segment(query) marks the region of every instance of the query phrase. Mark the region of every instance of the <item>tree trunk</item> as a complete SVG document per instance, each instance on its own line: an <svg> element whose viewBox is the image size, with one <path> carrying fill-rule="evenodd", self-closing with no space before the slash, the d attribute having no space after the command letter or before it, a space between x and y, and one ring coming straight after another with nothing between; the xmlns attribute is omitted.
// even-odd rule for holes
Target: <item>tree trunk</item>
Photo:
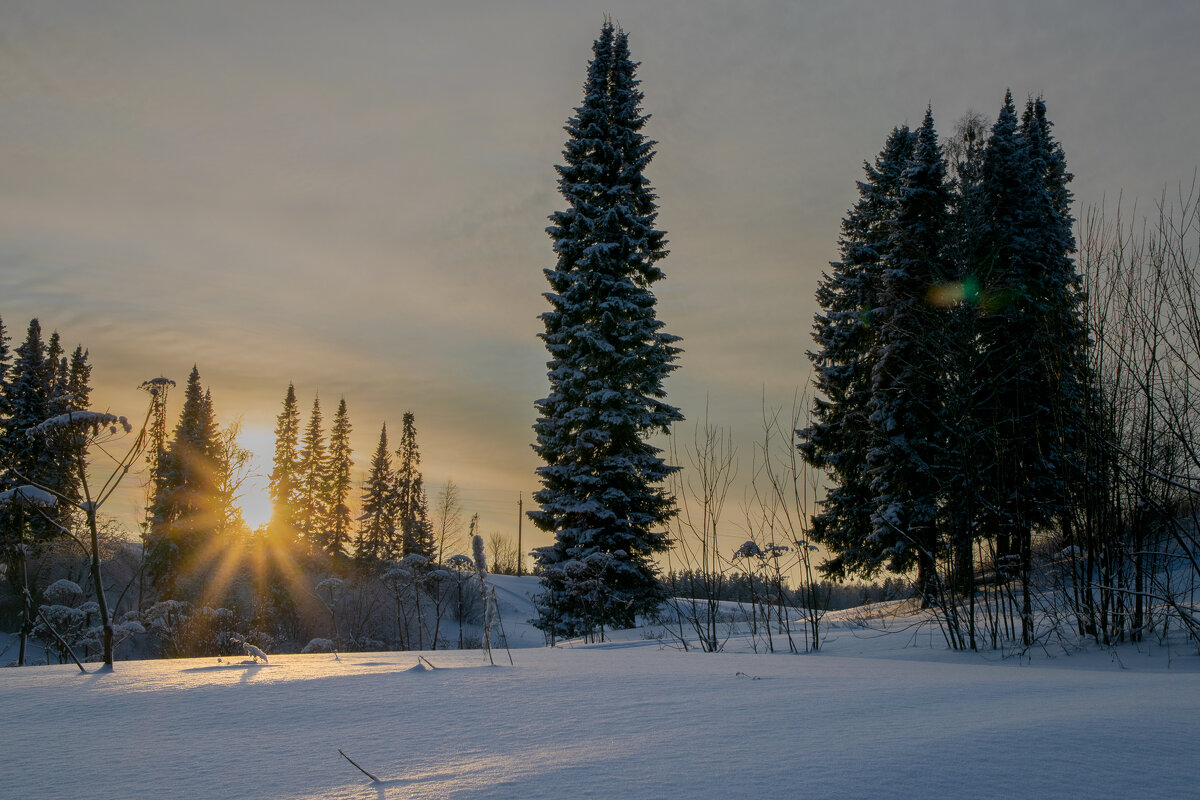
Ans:
<svg viewBox="0 0 1200 800"><path fill-rule="evenodd" d="M25 662L28 636L32 629L31 596L28 588L27 569L27 556L23 540L23 529L24 523L23 514L18 510L16 515L17 519L19 568L23 599L22 621L19 636L18 666L24 666Z"/></svg>

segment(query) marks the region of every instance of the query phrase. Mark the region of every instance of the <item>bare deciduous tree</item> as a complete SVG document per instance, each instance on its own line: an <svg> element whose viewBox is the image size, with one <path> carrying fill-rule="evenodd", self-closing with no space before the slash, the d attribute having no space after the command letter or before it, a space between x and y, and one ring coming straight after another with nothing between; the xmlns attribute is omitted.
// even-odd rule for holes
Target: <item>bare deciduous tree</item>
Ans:
<svg viewBox="0 0 1200 800"><path fill-rule="evenodd" d="M671 492L681 500L679 512L674 521L674 547L668 557L672 567L668 577L672 597L671 613L677 615L674 621L680 643L686 648L688 637L683 628L686 622L699 641L701 649L707 652L719 651L728 639L729 631L720 629L720 608L726 581L728 562L722 555L718 540L727 495L737 476L737 453L729 431L709 423L707 409L704 422L695 424L692 442L681 459L679 453L672 451L672 463L686 463L685 468L671 477ZM671 438L673 449L677 436Z"/></svg>
<svg viewBox="0 0 1200 800"><path fill-rule="evenodd" d="M443 564L449 553L453 553L462 549L463 508L458 487L452 479L447 479L438 492L436 503L433 513L433 528L436 550L436 563Z"/></svg>

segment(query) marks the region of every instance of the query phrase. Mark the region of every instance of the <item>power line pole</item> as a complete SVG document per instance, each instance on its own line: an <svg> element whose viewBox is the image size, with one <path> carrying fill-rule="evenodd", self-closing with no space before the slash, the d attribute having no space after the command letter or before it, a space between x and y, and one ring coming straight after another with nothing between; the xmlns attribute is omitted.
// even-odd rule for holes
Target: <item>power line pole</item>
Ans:
<svg viewBox="0 0 1200 800"><path fill-rule="evenodd" d="M519 493L518 506L518 534L517 557L517 575L520 576L523 574L523 559L522 536L523 508L523 494Z"/></svg>

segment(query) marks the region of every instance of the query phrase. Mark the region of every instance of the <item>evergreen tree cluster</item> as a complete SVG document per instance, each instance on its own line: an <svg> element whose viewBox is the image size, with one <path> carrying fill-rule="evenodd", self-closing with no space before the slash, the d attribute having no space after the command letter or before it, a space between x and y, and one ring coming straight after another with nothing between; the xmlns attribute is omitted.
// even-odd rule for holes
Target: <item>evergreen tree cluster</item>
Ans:
<svg viewBox="0 0 1200 800"><path fill-rule="evenodd" d="M895 128L859 186L859 198L842 223L841 256L819 282L811 358L818 392L811 425L798 432L804 458L827 473L832 485L813 521L813 535L831 554L822 571L836 577L916 570L919 590L928 602L937 603L949 592L970 592L977 579L977 563L986 559L999 574L1019 577L1025 590L1022 618L1027 637L1031 618L1028 587L1033 533L1062 516L1072 486L1082 479L1072 468L1080 449L1082 401L1088 381L1080 278L1075 269L1068 171L1041 98L1029 99L1020 118L1009 93L985 142L977 120L968 118L949 144L955 160L949 164L928 110L919 129Z"/></svg>
<svg viewBox="0 0 1200 800"><path fill-rule="evenodd" d="M665 233L656 228L656 197L643 172L654 156L654 144L642 131L647 121L626 33L607 21L593 47L581 104L565 126L568 135L557 185L568 207L551 215L549 232L557 258L556 266L544 271L551 288L544 295L552 308L541 315L551 393L537 402L534 449L545 462L537 471L543 487L533 496L539 507L528 514L538 527L555 535L555 543L535 552L544 590L537 599L541 625L550 637L601 634L605 627L626 627L658 606L663 594L652 557L670 547L664 524L673 515L673 499L660 484L678 468L668 465L646 437L683 419L679 411L665 402L664 379L676 366L678 338L665 332L655 313L656 300L651 287L665 276L657 263L667 255Z"/></svg>
<svg viewBox="0 0 1200 800"><path fill-rule="evenodd" d="M68 355L63 348L59 334L55 330L44 342L39 319L30 320L24 341L13 349L2 319L0 319L0 492L28 484L43 486L75 501L81 497L75 466L80 457L78 437L66 435L28 435L33 428L48 419L71 412L88 410L91 368L87 351L80 346ZM0 537L7 559L14 555L13 548L20 542L34 546L44 544L57 535L55 524L70 525L70 508L64 504L50 512L51 520L23 514L18 507L0 508Z"/></svg>
<svg viewBox="0 0 1200 800"><path fill-rule="evenodd" d="M294 385L289 385L277 420L275 452L269 486L274 511L268 528L276 541L303 543L309 551L337 560L351 555L362 564L373 564L414 554L433 556L433 538L416 439L415 417L410 411L403 414L400 444L394 454L397 460L394 468L385 423L361 493L361 515L356 533L349 503L353 488L350 437L352 428L344 398L340 400L326 442L319 398L315 398L303 436Z"/></svg>

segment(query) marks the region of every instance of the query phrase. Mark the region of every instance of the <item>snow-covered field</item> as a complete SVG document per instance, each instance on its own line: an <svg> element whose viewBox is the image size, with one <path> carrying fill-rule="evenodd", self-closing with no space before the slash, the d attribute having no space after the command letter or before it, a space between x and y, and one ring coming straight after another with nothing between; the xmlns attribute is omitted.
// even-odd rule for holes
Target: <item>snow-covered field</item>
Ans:
<svg viewBox="0 0 1200 800"><path fill-rule="evenodd" d="M16 798L363 798L1100 797L1190 798L1200 785L1200 659L1192 651L1149 648L1001 658L998 654L949 654L938 637L892 622L888 632L831 621L830 635L820 655L687 654L635 631L605 645L514 648L512 667L501 649L492 667L482 651L424 653L436 669L419 668L416 653L273 655L267 665L215 659L119 662L114 672L83 675L72 665L0 670L3 743L0 747L0 796ZM500 579L510 637L531 646L537 640L522 623L519 579ZM339 748L379 779L375 784L339 755Z"/></svg>

